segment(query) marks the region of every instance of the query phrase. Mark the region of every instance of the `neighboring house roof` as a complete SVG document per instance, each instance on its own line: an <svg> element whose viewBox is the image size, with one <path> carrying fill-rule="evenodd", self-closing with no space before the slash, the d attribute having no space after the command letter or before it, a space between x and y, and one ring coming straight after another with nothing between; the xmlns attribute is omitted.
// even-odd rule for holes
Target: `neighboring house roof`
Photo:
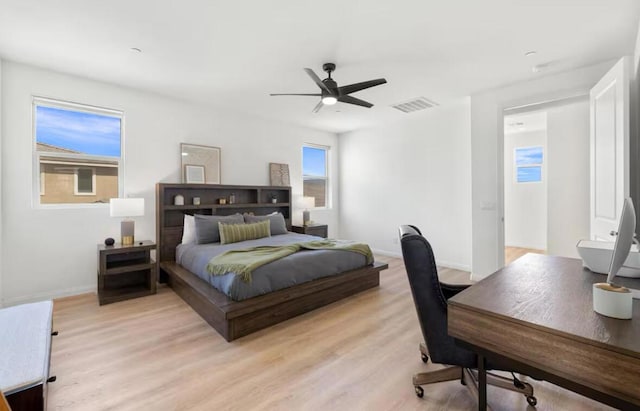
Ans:
<svg viewBox="0 0 640 411"><path fill-rule="evenodd" d="M78 154L82 154L84 153L78 151L52 145L44 143L37 142L37 151L55 152L66 153Z"/></svg>
<svg viewBox="0 0 640 411"><path fill-rule="evenodd" d="M95 156L77 151L39 142L37 144L37 151L41 152L40 158L40 162L44 164L50 164L66 166L86 166L109 167L118 167L118 160L107 158L100 156ZM52 153L49 155L45 154L47 153Z"/></svg>

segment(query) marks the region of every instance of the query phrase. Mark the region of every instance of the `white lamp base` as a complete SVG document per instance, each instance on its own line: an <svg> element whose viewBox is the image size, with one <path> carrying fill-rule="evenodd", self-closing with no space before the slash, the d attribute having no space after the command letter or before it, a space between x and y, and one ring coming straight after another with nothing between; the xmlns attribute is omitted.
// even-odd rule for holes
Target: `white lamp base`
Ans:
<svg viewBox="0 0 640 411"><path fill-rule="evenodd" d="M121 245L133 245L134 241L134 236L135 224L133 220L123 220L121 223Z"/></svg>
<svg viewBox="0 0 640 411"><path fill-rule="evenodd" d="M308 210L304 210L303 213L303 224L304 226L308 226L310 221L310 213Z"/></svg>
<svg viewBox="0 0 640 411"><path fill-rule="evenodd" d="M615 286L607 283L597 283L593 285L593 309L598 313L610 317L620 319L632 319L633 300L631 291L624 287Z"/></svg>

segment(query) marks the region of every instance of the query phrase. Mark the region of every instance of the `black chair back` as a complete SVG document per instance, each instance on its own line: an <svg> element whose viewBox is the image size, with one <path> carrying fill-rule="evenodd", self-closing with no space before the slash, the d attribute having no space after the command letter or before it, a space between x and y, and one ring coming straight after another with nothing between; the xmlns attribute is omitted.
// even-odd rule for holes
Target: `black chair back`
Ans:
<svg viewBox="0 0 640 411"><path fill-rule="evenodd" d="M456 345L453 338L448 335L447 314L447 301L441 289L434 256L431 246L415 226L404 225L399 228L402 252L405 265L415 306L422 331L432 362L472 368L478 364L475 354Z"/></svg>

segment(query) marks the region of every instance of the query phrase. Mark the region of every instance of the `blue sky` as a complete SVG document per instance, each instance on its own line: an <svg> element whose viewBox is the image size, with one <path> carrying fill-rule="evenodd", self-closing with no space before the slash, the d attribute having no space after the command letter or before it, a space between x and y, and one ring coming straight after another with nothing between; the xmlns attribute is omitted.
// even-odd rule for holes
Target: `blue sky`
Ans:
<svg viewBox="0 0 640 411"><path fill-rule="evenodd" d="M303 147L303 175L308 176L326 176L326 159L325 161L326 150L317 148L309 147Z"/></svg>
<svg viewBox="0 0 640 411"><path fill-rule="evenodd" d="M526 147L522 148L516 148L515 152L516 162L516 166L535 164L542 164L543 160L543 156L542 147Z"/></svg>
<svg viewBox="0 0 640 411"><path fill-rule="evenodd" d="M537 182L541 181L541 172L542 166L530 166L526 167L517 167L517 183L532 182Z"/></svg>
<svg viewBox="0 0 640 411"><path fill-rule="evenodd" d="M120 157L121 153L121 120L118 118L95 114L42 106L38 106L36 110L36 141L93 155Z"/></svg>

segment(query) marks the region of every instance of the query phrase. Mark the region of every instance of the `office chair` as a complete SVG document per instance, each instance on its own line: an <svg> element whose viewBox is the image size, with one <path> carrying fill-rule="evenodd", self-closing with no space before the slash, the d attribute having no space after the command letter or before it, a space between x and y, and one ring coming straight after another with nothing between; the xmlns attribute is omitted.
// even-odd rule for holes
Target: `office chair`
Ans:
<svg viewBox="0 0 640 411"><path fill-rule="evenodd" d="M471 392L478 401L477 362L477 354L456 345L453 338L448 335L447 312L447 300L470 285L452 285L439 282L433 251L429 243L421 234L420 230L415 226L403 225L399 229L403 257L420 325L426 344L420 343L420 350L423 362L428 362L430 355L432 362L448 366L444 369L423 373L414 374L413 381L416 395L421 398L425 394L422 385L459 379ZM513 380L493 374L487 373L487 384L493 385L523 394L530 405L535 406L537 402L531 385L517 379L510 369L488 361L487 369L510 371L513 376Z"/></svg>

